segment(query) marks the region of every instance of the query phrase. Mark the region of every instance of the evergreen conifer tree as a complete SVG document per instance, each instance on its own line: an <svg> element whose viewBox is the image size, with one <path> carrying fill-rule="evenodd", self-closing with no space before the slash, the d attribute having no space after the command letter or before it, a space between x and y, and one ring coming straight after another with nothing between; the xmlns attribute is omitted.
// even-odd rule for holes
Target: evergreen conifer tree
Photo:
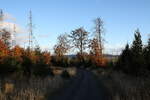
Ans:
<svg viewBox="0 0 150 100"><path fill-rule="evenodd" d="M131 51L129 47L129 44L127 44L120 57L119 56L118 65L117 63L118 68L117 69L121 70L126 73L131 73L130 70L131 72L130 68L131 70L131 64L132 56Z"/></svg>
<svg viewBox="0 0 150 100"><path fill-rule="evenodd" d="M143 52L145 64L146 69L150 70L150 37L148 40L148 45L144 48Z"/></svg>
<svg viewBox="0 0 150 100"><path fill-rule="evenodd" d="M138 75L142 73L143 71L144 61L142 53L143 53L143 46L141 36L139 29L138 28L135 32L134 38L135 38L132 45L131 49L132 55L131 65L132 69L131 67L131 71L134 75Z"/></svg>

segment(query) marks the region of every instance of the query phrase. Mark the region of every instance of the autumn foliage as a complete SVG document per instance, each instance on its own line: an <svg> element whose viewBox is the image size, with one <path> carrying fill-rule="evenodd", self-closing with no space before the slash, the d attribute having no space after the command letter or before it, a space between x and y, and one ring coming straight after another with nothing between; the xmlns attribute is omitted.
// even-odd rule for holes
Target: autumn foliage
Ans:
<svg viewBox="0 0 150 100"><path fill-rule="evenodd" d="M33 74L34 75L48 75L52 66L67 67L73 66L80 67L92 67L90 66L98 67L102 67L106 66L107 61L106 58L104 58L102 50L103 50L102 43L102 36L101 38L102 31L102 27L103 25L100 19L97 19L96 23L95 24L95 37L91 37L94 39L89 38L90 32L88 32L85 28L81 27L74 30L69 33L71 34L62 34L58 36L56 45L54 45L54 55L51 55L50 52L46 51L42 51L39 46L33 47L22 48L22 47L18 45L14 45L12 41L12 33L8 31L5 29L1 29L0 32L1 37L0 38L0 74L5 74L9 73L10 74L14 73L18 72L17 73L29 76ZM69 53L73 54L73 56L69 55ZM75 57L74 53L76 53Z"/></svg>
<svg viewBox="0 0 150 100"><path fill-rule="evenodd" d="M102 52L101 52L103 48L100 48L98 41L96 38L95 38L91 40L90 43L89 47L91 48L90 51L90 58L92 62L93 63L97 65L95 66L104 67L105 67L107 63L107 59L103 56Z"/></svg>
<svg viewBox="0 0 150 100"><path fill-rule="evenodd" d="M2 58L8 56L9 55L9 51L7 45L6 46L2 40L0 40L0 60L2 60Z"/></svg>
<svg viewBox="0 0 150 100"><path fill-rule="evenodd" d="M48 73L43 73L46 72L49 68L50 70L51 58L50 52L46 51L37 50L37 48L33 50L34 49L25 49L17 45L11 48L8 47L4 42L0 40L0 74L8 74L17 73L15 72L22 74L26 74L24 75L30 76L32 74L39 75L37 74L44 75L42 74L46 74ZM42 72L40 71L44 71Z"/></svg>
<svg viewBox="0 0 150 100"><path fill-rule="evenodd" d="M91 55L92 64L93 62L96 66L101 67L106 67L107 63L107 59L104 57L100 58L102 57L97 56L93 56Z"/></svg>

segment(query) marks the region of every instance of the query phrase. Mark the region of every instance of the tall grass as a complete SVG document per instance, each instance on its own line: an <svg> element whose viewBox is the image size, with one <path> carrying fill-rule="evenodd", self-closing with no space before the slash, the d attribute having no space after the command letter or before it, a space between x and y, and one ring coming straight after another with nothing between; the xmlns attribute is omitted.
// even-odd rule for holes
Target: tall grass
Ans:
<svg viewBox="0 0 150 100"><path fill-rule="evenodd" d="M100 72L96 72L96 74L99 78L101 82L105 85L108 90L110 94L110 100L150 100L150 77L135 77L129 76L125 74L124 74L121 72L112 72L98 71Z"/></svg>
<svg viewBox="0 0 150 100"><path fill-rule="evenodd" d="M54 76L56 77L51 78L53 77L49 77L42 79L44 78L34 78L26 79L26 78L19 80L14 80L7 78L6 78L2 80L0 80L0 100L46 100L47 96L49 96L54 93L58 91L62 86L63 88L64 80L59 76Z"/></svg>
<svg viewBox="0 0 150 100"><path fill-rule="evenodd" d="M45 100L51 96L52 96L58 92L64 87L64 85L68 84L70 82L62 77L62 74L65 70L69 76L68 78L70 78L76 76L76 68L72 67L73 68L65 68L67 69L61 68L57 68L53 69L54 76L44 78L38 77L32 77L28 79L29 78L25 77L16 78L15 74L14 76L6 76L9 78L0 78L0 100ZM57 73L60 72L62 73Z"/></svg>

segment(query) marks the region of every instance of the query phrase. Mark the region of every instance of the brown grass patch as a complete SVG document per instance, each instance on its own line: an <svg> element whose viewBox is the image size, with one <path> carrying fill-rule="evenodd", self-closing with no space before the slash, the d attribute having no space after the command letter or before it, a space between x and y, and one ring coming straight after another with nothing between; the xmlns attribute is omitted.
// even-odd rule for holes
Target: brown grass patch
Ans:
<svg viewBox="0 0 150 100"><path fill-rule="evenodd" d="M24 79L20 79L16 80L10 79L7 78L7 79L0 80L0 100L46 100L46 98L54 93L55 93L60 90L63 86L65 82L66 81L61 78L63 77L57 76L53 77L54 78L50 77L49 77L42 79L44 78L34 78L34 77L29 79L25 78Z"/></svg>
<svg viewBox="0 0 150 100"><path fill-rule="evenodd" d="M103 84L106 86L110 93L110 100L150 100L150 80L149 80L150 78L133 77L127 75L122 73L123 72L116 72L100 70L98 71L94 71L94 72Z"/></svg>

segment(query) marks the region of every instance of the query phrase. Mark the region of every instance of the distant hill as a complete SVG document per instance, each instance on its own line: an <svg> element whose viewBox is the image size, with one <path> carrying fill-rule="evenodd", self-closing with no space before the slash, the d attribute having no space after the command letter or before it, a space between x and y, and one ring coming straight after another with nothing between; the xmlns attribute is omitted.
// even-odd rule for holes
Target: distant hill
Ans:
<svg viewBox="0 0 150 100"><path fill-rule="evenodd" d="M108 58L106 59L111 59L118 58L119 55L106 54L104 54L104 57ZM76 55L66 55L70 58L72 58L76 57Z"/></svg>
<svg viewBox="0 0 150 100"><path fill-rule="evenodd" d="M118 58L120 56L118 55L106 54L104 54L104 58L105 57L109 60L114 60Z"/></svg>

